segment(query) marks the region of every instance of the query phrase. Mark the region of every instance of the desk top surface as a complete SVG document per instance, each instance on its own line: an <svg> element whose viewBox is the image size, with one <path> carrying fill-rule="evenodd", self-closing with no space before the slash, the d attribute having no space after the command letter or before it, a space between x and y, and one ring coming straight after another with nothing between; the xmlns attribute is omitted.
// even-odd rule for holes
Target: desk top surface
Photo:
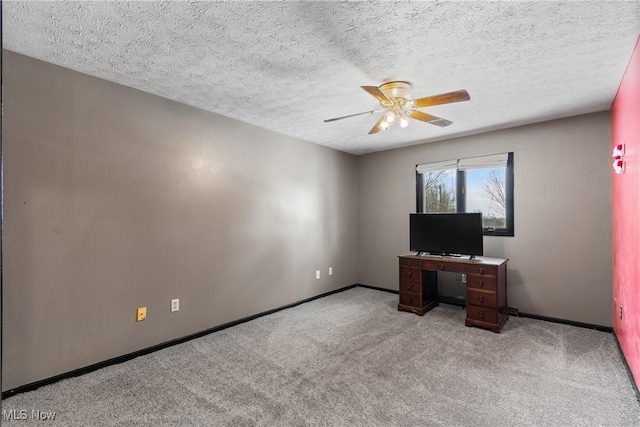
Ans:
<svg viewBox="0 0 640 427"><path fill-rule="evenodd" d="M447 256L425 255L416 255L415 251L398 257L405 258L410 258L419 260L442 261L454 263L471 264L496 265L497 266L507 263L508 259L498 258L482 257L478 257L478 256L471 260L466 257L453 257Z"/></svg>

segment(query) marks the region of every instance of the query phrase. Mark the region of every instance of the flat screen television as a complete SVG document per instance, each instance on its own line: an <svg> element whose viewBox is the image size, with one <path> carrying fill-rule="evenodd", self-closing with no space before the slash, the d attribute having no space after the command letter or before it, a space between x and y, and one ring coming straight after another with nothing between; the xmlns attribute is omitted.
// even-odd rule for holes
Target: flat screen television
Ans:
<svg viewBox="0 0 640 427"><path fill-rule="evenodd" d="M410 215L410 250L439 255L460 255L479 256L483 255L483 234L481 213L418 213Z"/></svg>

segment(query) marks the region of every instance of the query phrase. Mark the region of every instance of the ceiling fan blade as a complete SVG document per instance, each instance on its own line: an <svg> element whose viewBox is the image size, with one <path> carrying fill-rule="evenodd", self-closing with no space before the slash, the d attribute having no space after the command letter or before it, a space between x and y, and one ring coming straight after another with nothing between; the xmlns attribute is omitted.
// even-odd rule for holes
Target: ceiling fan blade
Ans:
<svg viewBox="0 0 640 427"><path fill-rule="evenodd" d="M452 123L451 121L438 117L416 110L412 110L407 113L410 117L434 125L441 127L445 127L451 125Z"/></svg>
<svg viewBox="0 0 640 427"><path fill-rule="evenodd" d="M361 86L361 88L368 92L371 95L377 99L378 101L386 103L392 103L392 102L378 87L374 86Z"/></svg>
<svg viewBox="0 0 640 427"><path fill-rule="evenodd" d="M379 132L381 129L380 125L385 119L385 115L381 115L383 116L380 118L369 132L369 134L373 134Z"/></svg>
<svg viewBox="0 0 640 427"><path fill-rule="evenodd" d="M368 114L373 114L381 111L383 110L372 110L364 112L343 116L324 120L325 123L331 122L361 115Z"/></svg>
<svg viewBox="0 0 640 427"><path fill-rule="evenodd" d="M420 108L429 106L445 104L450 103L470 100L469 93L465 90L460 90L456 91L450 92L432 96L425 97L413 100L413 104L414 108Z"/></svg>

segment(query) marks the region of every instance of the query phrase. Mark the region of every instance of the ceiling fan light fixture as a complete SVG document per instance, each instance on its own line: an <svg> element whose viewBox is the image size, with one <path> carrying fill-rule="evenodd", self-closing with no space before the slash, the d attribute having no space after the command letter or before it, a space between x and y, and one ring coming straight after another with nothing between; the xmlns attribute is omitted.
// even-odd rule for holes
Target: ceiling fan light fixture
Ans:
<svg viewBox="0 0 640 427"><path fill-rule="evenodd" d="M400 117L399 121L399 125L403 128L406 128L409 124L409 120L405 117Z"/></svg>
<svg viewBox="0 0 640 427"><path fill-rule="evenodd" d="M386 121L382 121L379 126L383 130L388 130L389 128L389 123Z"/></svg>
<svg viewBox="0 0 640 427"><path fill-rule="evenodd" d="M385 119L388 123L393 123L395 120L395 114L392 112L388 112Z"/></svg>

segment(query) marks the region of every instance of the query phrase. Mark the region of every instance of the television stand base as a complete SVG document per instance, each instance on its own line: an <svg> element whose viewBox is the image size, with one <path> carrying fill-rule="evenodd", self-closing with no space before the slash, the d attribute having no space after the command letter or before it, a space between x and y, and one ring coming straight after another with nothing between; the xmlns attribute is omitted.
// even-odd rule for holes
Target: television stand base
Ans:
<svg viewBox="0 0 640 427"><path fill-rule="evenodd" d="M485 322L473 319L467 318L465 320L465 326L469 327L472 326L488 329L495 333L500 333L502 328L508 319L508 315L505 313L500 316L498 324Z"/></svg>
<svg viewBox="0 0 640 427"><path fill-rule="evenodd" d="M429 311L439 305L439 303L437 299L425 303L422 307L415 307L407 305L402 304L398 304L398 311L405 311L412 312L420 316L422 316Z"/></svg>
<svg viewBox="0 0 640 427"><path fill-rule="evenodd" d="M434 307L438 305L437 278L438 273L443 271L467 275L466 288L466 314L465 325L489 329L495 333L499 333L507 320L507 297L506 293L507 275L507 259L482 257L474 259L425 256L417 256L413 254L407 254L399 257L399 298L398 311L411 311L421 316Z"/></svg>

